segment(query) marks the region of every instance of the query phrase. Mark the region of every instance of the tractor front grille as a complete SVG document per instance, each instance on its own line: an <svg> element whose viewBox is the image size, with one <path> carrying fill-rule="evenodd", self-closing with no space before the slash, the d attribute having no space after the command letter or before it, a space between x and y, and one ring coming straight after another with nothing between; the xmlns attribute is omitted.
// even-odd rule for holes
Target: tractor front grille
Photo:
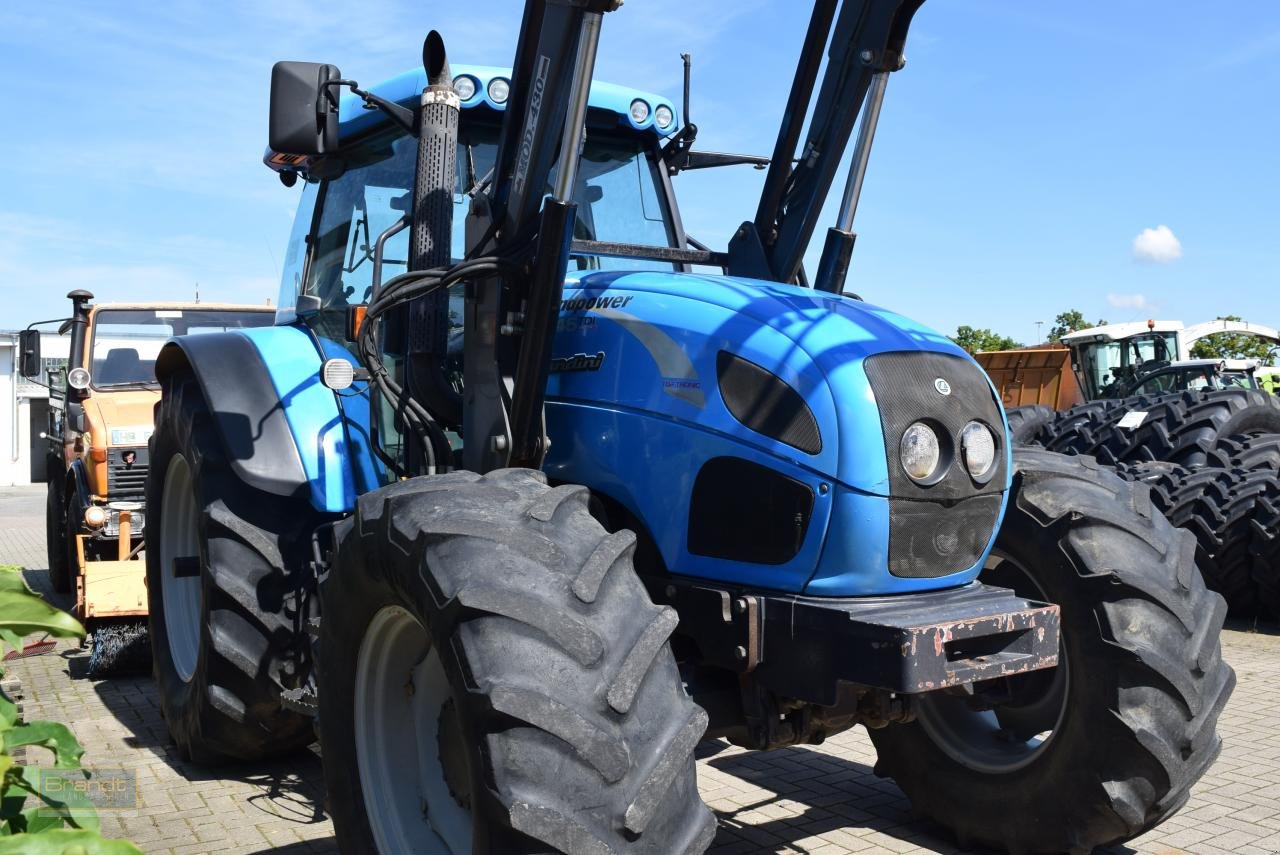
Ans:
<svg viewBox="0 0 1280 855"><path fill-rule="evenodd" d="M904 499L890 499L890 543L889 568L892 575L905 578L933 578L963 571L973 566L982 555L996 526L1000 512L1001 496L997 494L971 497L950 506Z"/></svg>
<svg viewBox="0 0 1280 855"><path fill-rule="evenodd" d="M141 499L145 493L149 459L147 446L138 447L115 447L108 449L108 498L112 500L131 498Z"/></svg>

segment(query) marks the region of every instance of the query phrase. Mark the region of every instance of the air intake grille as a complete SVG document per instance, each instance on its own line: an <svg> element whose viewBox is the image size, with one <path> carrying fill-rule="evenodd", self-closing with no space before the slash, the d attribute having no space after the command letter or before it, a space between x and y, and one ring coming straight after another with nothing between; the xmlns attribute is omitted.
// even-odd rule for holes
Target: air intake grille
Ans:
<svg viewBox="0 0 1280 855"><path fill-rule="evenodd" d="M734 417L752 430L809 454L818 454L823 448L818 425L813 413L798 392L777 376L760 366L722 350L716 358L720 392L726 406Z"/></svg>
<svg viewBox="0 0 1280 855"><path fill-rule="evenodd" d="M807 485L764 466L738 458L721 457L708 460L699 472L692 491L688 527L688 549L693 554L738 561L774 565L784 564L794 558L801 549L813 510L814 494Z"/></svg>
<svg viewBox="0 0 1280 855"><path fill-rule="evenodd" d="M145 493L148 470L148 451L146 447L134 448L109 448L108 453L108 498L112 500L130 498L141 498Z"/></svg>

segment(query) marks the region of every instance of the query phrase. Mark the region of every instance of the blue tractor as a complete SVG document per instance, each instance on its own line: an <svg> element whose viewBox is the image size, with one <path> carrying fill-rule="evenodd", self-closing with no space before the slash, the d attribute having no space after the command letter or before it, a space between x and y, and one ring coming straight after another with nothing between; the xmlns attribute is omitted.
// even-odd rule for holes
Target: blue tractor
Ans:
<svg viewBox="0 0 1280 855"><path fill-rule="evenodd" d="M154 666L165 719L180 752L196 763L257 759L304 749L319 736L335 833L344 852L702 852L717 830L697 791L694 747L709 737L760 750L818 742L858 723L871 729L880 773L894 778L921 812L968 840L1024 852L1082 851L1137 835L1175 812L1220 750L1215 723L1235 680L1218 647L1224 606L1195 573L1192 539L1153 510L1147 493L1083 458L1012 449L1000 403L982 370L942 334L844 292L854 213L886 80L901 67L908 26L921 0L817 0L772 157L750 158L695 150L696 129L666 97L592 80L600 27L618 0L528 0L512 68L450 67L438 33L425 39L423 67L366 91L328 64L281 62L272 70L269 167L301 191L275 327L172 340L156 365L164 389L151 448L147 557ZM768 165L758 210L719 251L684 233L671 178L684 170L737 163ZM861 111L843 203L811 280L801 262Z"/></svg>

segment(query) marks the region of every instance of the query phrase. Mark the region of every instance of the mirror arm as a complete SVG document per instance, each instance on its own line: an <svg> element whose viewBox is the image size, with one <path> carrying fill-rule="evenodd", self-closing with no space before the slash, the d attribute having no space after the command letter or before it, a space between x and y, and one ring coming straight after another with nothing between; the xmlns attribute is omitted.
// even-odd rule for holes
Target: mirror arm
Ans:
<svg viewBox="0 0 1280 855"><path fill-rule="evenodd" d="M380 109L409 133L416 135L417 131L415 112L366 90L361 89L355 80L339 79L326 82L326 87L335 87L346 86L363 101L365 108L371 110ZM336 109L337 103L337 94L331 89L327 89L327 97Z"/></svg>

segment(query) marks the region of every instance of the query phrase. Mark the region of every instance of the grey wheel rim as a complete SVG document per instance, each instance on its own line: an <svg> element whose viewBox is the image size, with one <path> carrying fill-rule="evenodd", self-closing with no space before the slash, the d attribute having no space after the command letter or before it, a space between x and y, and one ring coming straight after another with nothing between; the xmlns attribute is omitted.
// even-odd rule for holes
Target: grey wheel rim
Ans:
<svg viewBox="0 0 1280 855"><path fill-rule="evenodd" d="M398 606L387 606L374 615L361 642L356 664L354 729L358 769L368 821L379 853L419 853L460 855L472 851L472 815L450 789L441 755L441 722L453 694L439 656L424 627L408 611Z"/></svg>
<svg viewBox="0 0 1280 855"><path fill-rule="evenodd" d="M200 576L176 576L177 558L199 557L199 522L200 508L197 503L191 469L185 458L177 453L171 459L166 470L162 498L162 511L160 531L160 556L165 633L172 663L183 683L191 681L198 660L201 631L202 593Z"/></svg>

